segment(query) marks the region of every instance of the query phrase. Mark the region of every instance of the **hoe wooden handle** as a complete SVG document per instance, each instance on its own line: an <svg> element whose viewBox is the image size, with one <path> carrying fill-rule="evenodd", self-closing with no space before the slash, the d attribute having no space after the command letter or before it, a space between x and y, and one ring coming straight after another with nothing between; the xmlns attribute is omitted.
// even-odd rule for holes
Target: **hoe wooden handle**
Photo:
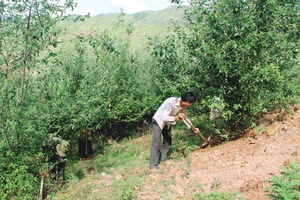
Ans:
<svg viewBox="0 0 300 200"><path fill-rule="evenodd" d="M205 142L208 142L202 135L201 133L196 131L196 129L190 121L185 118L184 117L184 121L189 124L193 131L197 133Z"/></svg>

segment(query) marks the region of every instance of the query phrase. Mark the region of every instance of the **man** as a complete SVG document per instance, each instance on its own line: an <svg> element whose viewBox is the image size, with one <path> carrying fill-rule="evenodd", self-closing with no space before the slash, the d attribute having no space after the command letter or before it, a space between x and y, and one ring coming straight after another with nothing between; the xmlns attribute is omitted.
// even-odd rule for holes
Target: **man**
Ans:
<svg viewBox="0 0 300 200"><path fill-rule="evenodd" d="M186 112L188 107L192 106L196 99L196 95L192 92L186 92L181 98L173 97L166 99L156 112L153 117L152 147L150 155L149 168L152 169L158 169L159 157L161 162L166 161L172 142L171 125L175 125L177 121L184 119L188 121ZM188 128L190 128L190 125L184 121ZM162 146L161 143L161 135L163 139ZM196 132L200 132L198 128L196 128ZM161 156L160 153L160 147L161 149ZM177 112L179 114L176 116Z"/></svg>
<svg viewBox="0 0 300 200"><path fill-rule="evenodd" d="M63 182L65 179L65 175L66 157L69 150L69 142L58 137L51 137L43 142L43 151L47 154L46 158L48 162L48 169L49 175L51 179L56 181Z"/></svg>

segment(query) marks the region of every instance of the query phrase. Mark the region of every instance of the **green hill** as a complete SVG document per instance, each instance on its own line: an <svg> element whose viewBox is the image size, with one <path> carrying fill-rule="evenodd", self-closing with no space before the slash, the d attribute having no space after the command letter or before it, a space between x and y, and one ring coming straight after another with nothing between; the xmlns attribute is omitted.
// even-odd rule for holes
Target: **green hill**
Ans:
<svg viewBox="0 0 300 200"><path fill-rule="evenodd" d="M157 11L143 11L133 14L126 14L123 18L125 24L121 25L119 22L120 13L100 14L82 21L74 23L75 22L65 22L60 24L60 26L66 28L66 35L62 38L67 40L79 34L87 35L93 33L91 32L96 32L100 33L107 30L111 33L119 34L119 30L120 26L126 26L127 24L131 24L133 31L130 37L132 44L133 49L142 49L147 40L146 36L158 36L160 39L167 35L167 30L170 24L170 20L175 20L180 24L184 24L183 14L184 16L184 10L186 7L171 6L163 10Z"/></svg>

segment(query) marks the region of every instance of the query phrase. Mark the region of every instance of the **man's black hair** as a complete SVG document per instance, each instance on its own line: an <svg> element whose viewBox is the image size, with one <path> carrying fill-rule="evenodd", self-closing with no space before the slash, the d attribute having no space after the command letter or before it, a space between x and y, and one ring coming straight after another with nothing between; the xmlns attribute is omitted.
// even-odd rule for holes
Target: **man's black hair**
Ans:
<svg viewBox="0 0 300 200"><path fill-rule="evenodd" d="M185 102L194 103L196 100L196 95L192 92L185 92L187 93L183 94L181 98L183 102Z"/></svg>

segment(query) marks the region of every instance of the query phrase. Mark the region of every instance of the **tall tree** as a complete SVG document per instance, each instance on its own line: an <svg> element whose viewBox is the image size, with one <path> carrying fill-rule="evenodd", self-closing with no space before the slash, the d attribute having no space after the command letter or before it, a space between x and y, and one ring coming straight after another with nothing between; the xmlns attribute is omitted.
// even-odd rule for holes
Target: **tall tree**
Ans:
<svg viewBox="0 0 300 200"><path fill-rule="evenodd" d="M181 81L188 72L190 78L198 83L197 92L202 100L202 111L209 113L209 109L217 96L221 101L220 105L223 109L224 128L228 131L243 128L254 123L257 116L262 113L282 105L289 96L294 92L292 88L288 88L290 80L289 72L296 66L299 47L299 14L300 4L299 0L290 0L286 1L276 0L263 1L259 0L218 0L214 1L206 0L192 0L185 13L186 25L184 29L174 26L174 30L177 40L169 40L159 45L154 45L154 52L163 71L167 65L167 74L164 70L162 74L169 75L167 79L173 84L177 83L176 79ZM178 46L182 49L179 53L177 48L169 48L173 46ZM174 80L174 74L179 76ZM184 81L190 86L191 82ZM175 52L176 56L170 57Z"/></svg>
<svg viewBox="0 0 300 200"><path fill-rule="evenodd" d="M68 0L64 2L48 0L35 0L9 1L1 0L0 5L0 50L1 54L0 59L0 102L2 108L0 112L0 146L1 152L0 156L1 162L0 166L1 170L6 172L6 174L2 174L0 179L1 185L0 196L7 198L14 194L23 195L28 196L28 190L32 188L23 187L22 176L26 176L26 170L28 167L28 159L31 155L33 150L32 146L36 146L36 141L32 127L35 122L32 119L32 124L26 122L25 118L37 118L39 114L34 111L34 104L36 100L33 94L30 94L31 81L36 72L35 70L40 61L39 55L51 46L54 47L58 44L57 38L62 30L59 29L55 26L57 22L63 19L67 9L73 9L76 5L73 0ZM16 170L21 170L18 174L21 178L10 179L9 177L15 176Z"/></svg>
<svg viewBox="0 0 300 200"><path fill-rule="evenodd" d="M248 1L224 0L214 1L200 0L202 1L193 0L191 3L190 11L187 11L186 18L189 22L188 27L191 32L191 36L186 43L190 50L190 54L195 60L194 65L199 71L195 78L204 83L206 89L200 91L207 96L221 96L226 105L226 110L228 127L234 129L251 124L257 115L269 109L272 109L286 97L284 86L288 80L284 75L286 70L291 70L296 63L297 50L299 47L299 13L300 4L298 0L284 1L277 0L271 1L252 0Z"/></svg>

